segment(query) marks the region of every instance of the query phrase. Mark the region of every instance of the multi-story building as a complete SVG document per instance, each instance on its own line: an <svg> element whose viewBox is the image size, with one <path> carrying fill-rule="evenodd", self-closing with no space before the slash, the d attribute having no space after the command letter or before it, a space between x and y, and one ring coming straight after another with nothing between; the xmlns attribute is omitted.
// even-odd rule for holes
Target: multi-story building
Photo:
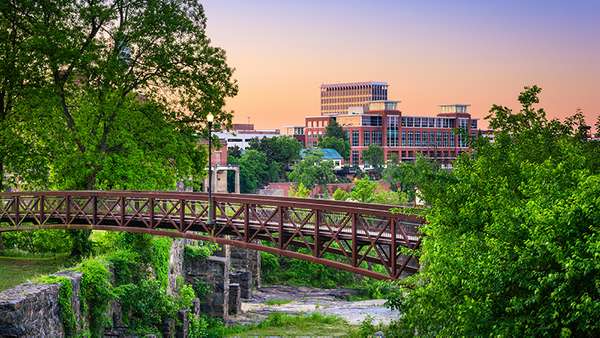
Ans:
<svg viewBox="0 0 600 338"><path fill-rule="evenodd" d="M281 135L289 136L294 138L300 142L303 146L306 144L306 141L304 133L304 126L284 126L281 131Z"/></svg>
<svg viewBox="0 0 600 338"><path fill-rule="evenodd" d="M321 116L333 116L341 114L346 114L349 107L354 106L361 105L371 101L383 100L387 100L388 83L384 82L372 82L339 83L333 84L325 84L321 85Z"/></svg>
<svg viewBox="0 0 600 338"><path fill-rule="evenodd" d="M418 154L434 159L447 166L461 153L468 150L468 137L478 136L477 119L471 117L469 110L470 105L462 104L441 105L437 116L422 116L404 115L398 108L398 101L391 101L386 100L369 102L363 105L349 107L346 113L334 116L307 117L305 129L307 147L315 147L319 137L323 135L330 120L335 119L342 127L345 132L351 148L349 165L364 166L363 151L373 144L383 148L385 161L395 158L402 161L414 161Z"/></svg>
<svg viewBox="0 0 600 338"><path fill-rule="evenodd" d="M304 129L305 139L305 146L308 148L316 146L320 137L322 137L325 133L326 128L332 118L331 116L309 116L305 118L305 125Z"/></svg>
<svg viewBox="0 0 600 338"><path fill-rule="evenodd" d="M271 130L255 130L253 124L233 124L233 131L214 132L213 134L219 138L220 140L224 140L229 148L236 147L236 146L243 150L249 147L250 143L249 142L253 139L270 138L280 136L280 132L279 129Z"/></svg>

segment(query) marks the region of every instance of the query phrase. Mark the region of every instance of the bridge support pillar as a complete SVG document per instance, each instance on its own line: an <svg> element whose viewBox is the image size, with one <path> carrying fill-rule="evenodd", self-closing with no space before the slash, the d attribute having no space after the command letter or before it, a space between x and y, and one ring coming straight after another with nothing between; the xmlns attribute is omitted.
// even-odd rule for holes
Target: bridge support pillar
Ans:
<svg viewBox="0 0 600 338"><path fill-rule="evenodd" d="M199 283L204 283L210 291L206 297L200 301L200 311L206 315L222 318L226 321L229 317L229 274L230 266L228 257L221 257L211 256L205 259L186 259L185 264L185 278L186 282L192 285Z"/></svg>

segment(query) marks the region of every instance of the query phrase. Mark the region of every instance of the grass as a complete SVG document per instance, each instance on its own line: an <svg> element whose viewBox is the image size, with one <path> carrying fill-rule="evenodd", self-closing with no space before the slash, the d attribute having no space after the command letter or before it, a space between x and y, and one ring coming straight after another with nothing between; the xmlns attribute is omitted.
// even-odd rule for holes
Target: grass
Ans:
<svg viewBox="0 0 600 338"><path fill-rule="evenodd" d="M65 256L59 256L47 258L31 257L10 257L0 256L0 291L10 288L33 279L38 276L56 272L63 268L65 263Z"/></svg>
<svg viewBox="0 0 600 338"><path fill-rule="evenodd" d="M292 302L292 300L286 299L281 299L273 298L275 299L270 299L265 301L264 303L267 305L271 306L288 304L288 303Z"/></svg>
<svg viewBox="0 0 600 338"><path fill-rule="evenodd" d="M267 337L271 336L284 337L295 337L299 336L306 337L345 337L352 336L355 331L355 328L339 317L315 313L307 315L291 315L280 313L272 313L266 320L258 324L250 326L232 328L234 332L225 333L227 337Z"/></svg>

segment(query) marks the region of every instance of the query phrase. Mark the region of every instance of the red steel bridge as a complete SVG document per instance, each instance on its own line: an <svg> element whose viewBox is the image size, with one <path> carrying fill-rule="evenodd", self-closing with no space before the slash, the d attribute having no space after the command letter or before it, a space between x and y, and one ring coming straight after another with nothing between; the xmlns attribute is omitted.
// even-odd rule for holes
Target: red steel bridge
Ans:
<svg viewBox="0 0 600 338"><path fill-rule="evenodd" d="M208 241L267 252L317 263L379 279L395 279L418 271L418 260L411 254L420 244L418 227L425 222L421 217L389 212L394 206L322 200L236 194L213 194L215 222L207 222L209 203L208 195L203 193L112 191L53 191L49 192L0 192L0 232L46 229L86 229L131 232Z"/></svg>

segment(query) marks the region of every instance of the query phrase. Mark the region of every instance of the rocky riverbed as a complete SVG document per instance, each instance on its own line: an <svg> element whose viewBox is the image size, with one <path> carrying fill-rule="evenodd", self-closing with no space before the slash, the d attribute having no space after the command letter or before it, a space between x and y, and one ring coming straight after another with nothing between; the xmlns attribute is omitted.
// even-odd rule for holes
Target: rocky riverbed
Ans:
<svg viewBox="0 0 600 338"><path fill-rule="evenodd" d="M374 300L352 301L346 300L357 293L353 289L324 289L303 287L280 286L276 285L262 288L254 292L252 299L243 301L242 306L243 313L230 319L232 323L243 324L256 323L265 319L270 313L277 312L292 314L319 312L323 314L339 316L352 325L357 325L369 316L377 323L381 322L387 324L392 320L398 318L399 312L384 307L385 299Z"/></svg>

